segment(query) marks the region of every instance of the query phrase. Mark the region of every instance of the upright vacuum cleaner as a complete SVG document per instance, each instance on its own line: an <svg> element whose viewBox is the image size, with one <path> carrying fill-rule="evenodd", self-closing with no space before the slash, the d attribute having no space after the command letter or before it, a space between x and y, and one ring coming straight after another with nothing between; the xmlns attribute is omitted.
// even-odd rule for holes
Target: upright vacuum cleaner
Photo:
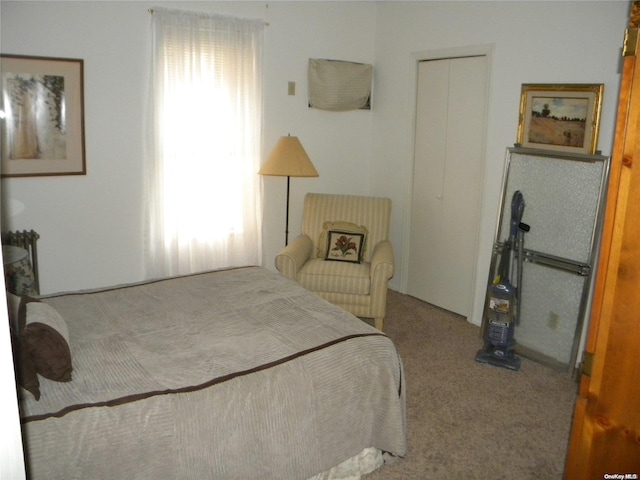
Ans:
<svg viewBox="0 0 640 480"><path fill-rule="evenodd" d="M520 370L520 359L514 352L515 341L514 332L520 316L520 299L522 291L522 267L524 259L524 233L529 230L529 226L521 222L525 205L523 196L520 191L515 191L512 198L510 226L510 234L502 246L501 255L496 277L488 289L488 303L486 315L485 340L483 348L478 351L475 357L476 361L513 370ZM510 279L514 278L514 269L516 270L517 280L517 287L512 284Z"/></svg>

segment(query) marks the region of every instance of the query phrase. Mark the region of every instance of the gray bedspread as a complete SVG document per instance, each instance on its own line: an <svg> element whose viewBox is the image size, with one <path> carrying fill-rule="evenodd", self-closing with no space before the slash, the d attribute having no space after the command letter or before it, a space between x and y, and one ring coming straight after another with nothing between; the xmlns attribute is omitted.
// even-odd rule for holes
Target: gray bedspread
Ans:
<svg viewBox="0 0 640 480"><path fill-rule="evenodd" d="M333 466L371 446L402 457L406 451L405 392L401 361L391 341L377 330L277 274L258 266L206 273L98 291L67 294L42 299L60 313L68 325L74 371L71 383L59 383L40 378L42 397L36 402L29 393L22 391L21 412L28 455L28 468L31 479L306 479Z"/></svg>

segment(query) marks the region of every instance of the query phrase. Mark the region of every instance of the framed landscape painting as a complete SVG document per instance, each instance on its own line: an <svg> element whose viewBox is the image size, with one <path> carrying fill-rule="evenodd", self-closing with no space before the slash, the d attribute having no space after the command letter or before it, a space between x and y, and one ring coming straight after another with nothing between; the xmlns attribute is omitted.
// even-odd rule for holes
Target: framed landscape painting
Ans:
<svg viewBox="0 0 640 480"><path fill-rule="evenodd" d="M517 142L522 147L586 154L596 153L599 129L603 84L522 84Z"/></svg>
<svg viewBox="0 0 640 480"><path fill-rule="evenodd" d="M83 87L83 60L77 59L9 55L1 54L0 59L1 85L0 110L1 132L1 164L3 177L59 175L81 175L86 173L85 162Z"/></svg>

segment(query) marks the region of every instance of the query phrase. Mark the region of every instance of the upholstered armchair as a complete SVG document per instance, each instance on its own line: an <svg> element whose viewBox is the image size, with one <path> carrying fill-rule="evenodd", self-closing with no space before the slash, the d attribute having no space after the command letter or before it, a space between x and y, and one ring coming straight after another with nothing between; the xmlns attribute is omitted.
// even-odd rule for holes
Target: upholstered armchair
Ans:
<svg viewBox="0 0 640 480"><path fill-rule="evenodd" d="M386 308L388 282L394 272L394 261L392 245L388 238L391 208L391 200L387 198L309 193L305 196L301 235L296 238L276 256L276 267L282 275L296 281L304 287L332 303L341 307L359 317L373 318L376 328L382 331Z"/></svg>

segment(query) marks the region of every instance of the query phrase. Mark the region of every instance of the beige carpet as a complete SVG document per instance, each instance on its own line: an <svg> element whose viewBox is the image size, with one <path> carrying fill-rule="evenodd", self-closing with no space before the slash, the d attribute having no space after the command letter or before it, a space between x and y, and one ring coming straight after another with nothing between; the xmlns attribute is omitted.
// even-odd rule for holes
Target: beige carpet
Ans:
<svg viewBox="0 0 640 480"><path fill-rule="evenodd" d="M393 465L386 465L363 479L369 480L516 479L549 480L562 478L577 384L567 375L523 358L520 370L516 372L475 362L474 356L482 344L478 327L469 323L463 318L408 296L390 290L385 331L395 343L403 359L407 386L408 432L408 454Z"/></svg>

